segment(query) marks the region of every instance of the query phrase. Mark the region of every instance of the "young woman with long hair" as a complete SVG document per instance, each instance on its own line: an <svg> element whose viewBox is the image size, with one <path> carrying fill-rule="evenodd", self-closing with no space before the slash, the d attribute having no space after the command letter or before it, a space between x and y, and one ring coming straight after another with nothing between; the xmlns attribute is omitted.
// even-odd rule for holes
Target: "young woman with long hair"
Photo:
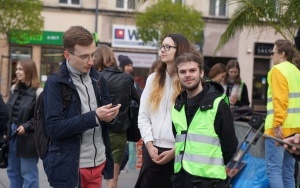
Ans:
<svg viewBox="0 0 300 188"><path fill-rule="evenodd" d="M37 96L41 91L41 87L39 90L40 83L38 77L36 65L32 59L22 59L17 62L15 83L11 89L11 94L6 104L9 112L9 121L7 126L6 137L8 138L17 131L17 137L10 140L7 172L10 182L10 187L20 188L22 187L27 188L32 187L39 188L38 168L37 165L39 159L37 154L34 135L34 123L33 119L34 115L34 107Z"/></svg>
<svg viewBox="0 0 300 188"><path fill-rule="evenodd" d="M168 34L163 40L160 49L160 58L162 63L160 63L156 71L150 75L147 79L146 85L141 97L140 109L139 111L138 124L144 144L143 151L143 162L135 188L171 188L172 186L170 178L173 173L174 157L174 149L175 139L172 132L171 109L175 101L177 95L180 93L181 89L179 81L177 77L174 64L175 58L185 53L190 51L190 45L188 40L181 34Z"/></svg>

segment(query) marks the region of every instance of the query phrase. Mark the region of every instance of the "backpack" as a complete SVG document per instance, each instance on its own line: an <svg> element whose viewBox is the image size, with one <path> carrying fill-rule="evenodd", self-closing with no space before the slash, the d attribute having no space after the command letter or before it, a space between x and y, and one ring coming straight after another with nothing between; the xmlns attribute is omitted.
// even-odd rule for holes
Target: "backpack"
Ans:
<svg viewBox="0 0 300 188"><path fill-rule="evenodd" d="M42 91L36 100L34 111L34 124L35 128L34 133L35 140L37 153L42 161L45 157L48 151L48 146L51 140L49 139L51 139L48 135L45 128L45 120L44 99L44 91ZM71 100L72 94L72 89L66 85L65 84L61 84L61 95L63 102L63 110L65 110L69 105Z"/></svg>

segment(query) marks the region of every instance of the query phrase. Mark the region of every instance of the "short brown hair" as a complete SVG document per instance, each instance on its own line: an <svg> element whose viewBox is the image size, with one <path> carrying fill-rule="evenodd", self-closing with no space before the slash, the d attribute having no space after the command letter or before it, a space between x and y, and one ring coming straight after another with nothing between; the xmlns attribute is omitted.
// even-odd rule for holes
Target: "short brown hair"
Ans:
<svg viewBox="0 0 300 188"><path fill-rule="evenodd" d="M106 68L114 66L118 66L113 52L112 50L109 46L105 45L101 45L96 48L97 57L94 61L94 68L95 66L96 70L101 71L105 68Z"/></svg>
<svg viewBox="0 0 300 188"><path fill-rule="evenodd" d="M199 54L193 53L194 52L190 53L185 53L182 55L181 55L175 59L175 66L177 71L179 69L177 68L179 64L192 61L198 64L199 70L203 70L203 57Z"/></svg>
<svg viewBox="0 0 300 188"><path fill-rule="evenodd" d="M25 76L24 82L26 86L30 86L34 88L38 88L40 85L40 84L39 80L36 66L35 62L31 59L21 59L16 63L21 65L24 72ZM16 84L16 87L19 87L20 81L19 82L18 78L15 78L13 82Z"/></svg>
<svg viewBox="0 0 300 188"><path fill-rule="evenodd" d="M204 71L204 69L203 56L199 53L194 53L193 51L189 53L185 53L182 55L178 56L175 60L175 66L177 74L178 74L178 66L179 64L192 61L198 64L199 69L200 73L202 71ZM204 86L205 84L205 80L204 78L200 78L201 82L201 85Z"/></svg>
<svg viewBox="0 0 300 188"><path fill-rule="evenodd" d="M81 26L72 26L64 33L63 38L63 42L64 50L71 52L75 51L74 50L75 45L86 46L88 46L93 43L94 40L92 34L88 30Z"/></svg>
<svg viewBox="0 0 300 188"><path fill-rule="evenodd" d="M299 53L292 43L291 42L287 40L280 39L275 41L274 46L275 44L279 53L280 53L284 52L286 60L292 63L300 70L300 57Z"/></svg>

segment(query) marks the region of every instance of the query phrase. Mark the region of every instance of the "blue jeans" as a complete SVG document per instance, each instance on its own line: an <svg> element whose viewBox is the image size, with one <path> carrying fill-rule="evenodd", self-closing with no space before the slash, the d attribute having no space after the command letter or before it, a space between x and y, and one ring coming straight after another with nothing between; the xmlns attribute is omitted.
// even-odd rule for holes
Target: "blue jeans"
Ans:
<svg viewBox="0 0 300 188"><path fill-rule="evenodd" d="M265 138L265 155L267 166L267 172L270 184L270 188L294 188L295 186L294 172L295 168L295 160L289 153L285 151L283 147L275 145L275 141L269 138Z"/></svg>
<svg viewBox="0 0 300 188"><path fill-rule="evenodd" d="M10 181L10 188L24 188L34 188L38 188L39 186L38 169L37 165L38 161L38 157L27 158L17 157L17 153L16 149L17 137L16 139L10 140L9 147L8 163L7 172L8 177ZM15 130L15 126L12 125L12 134Z"/></svg>

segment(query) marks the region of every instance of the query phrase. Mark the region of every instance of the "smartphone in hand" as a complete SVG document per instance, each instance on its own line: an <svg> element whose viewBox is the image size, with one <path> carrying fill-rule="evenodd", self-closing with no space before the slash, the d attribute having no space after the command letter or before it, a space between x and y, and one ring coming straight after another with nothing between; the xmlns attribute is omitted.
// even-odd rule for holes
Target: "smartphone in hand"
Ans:
<svg viewBox="0 0 300 188"><path fill-rule="evenodd" d="M300 146L287 142L272 136L266 134L262 135L266 138L270 138L276 141L281 145L285 145L284 144L288 146L290 148L291 148L295 147L297 151L300 151Z"/></svg>

